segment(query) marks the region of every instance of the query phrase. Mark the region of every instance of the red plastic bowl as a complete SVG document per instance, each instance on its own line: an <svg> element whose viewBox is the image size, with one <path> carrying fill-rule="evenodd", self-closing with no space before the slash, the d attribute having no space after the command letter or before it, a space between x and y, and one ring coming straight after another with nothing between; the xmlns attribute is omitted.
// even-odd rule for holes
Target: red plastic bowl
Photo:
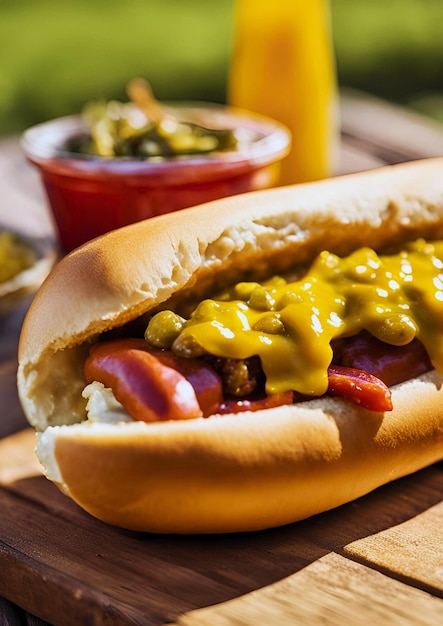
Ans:
<svg viewBox="0 0 443 626"><path fill-rule="evenodd" d="M160 214L174 211L222 197L270 187L277 182L280 161L290 150L290 133L284 126L268 118L244 111L223 106L200 103L193 105L177 105L169 107L180 120L192 122L211 128L235 129L240 140L238 148L204 155L181 156L152 160L118 157L99 157L66 152L63 147L68 139L87 131L80 116L63 117L29 128L22 136L22 147L27 158L39 169L59 233L62 247L67 251L110 230Z"/></svg>

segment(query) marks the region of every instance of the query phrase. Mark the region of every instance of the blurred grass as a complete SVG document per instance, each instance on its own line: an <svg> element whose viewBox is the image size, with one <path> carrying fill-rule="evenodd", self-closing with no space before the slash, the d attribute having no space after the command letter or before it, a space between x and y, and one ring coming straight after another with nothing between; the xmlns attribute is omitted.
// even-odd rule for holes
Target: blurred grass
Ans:
<svg viewBox="0 0 443 626"><path fill-rule="evenodd" d="M15 132L29 125L55 116L77 112L86 100L104 97L125 98L124 87L129 78L140 74L149 79L157 96L162 99L188 98L221 101L225 98L227 62L230 47L232 0L135 0L65 0L59 3L52 0L0 0L0 48L3 61L0 66L0 133Z"/></svg>
<svg viewBox="0 0 443 626"><path fill-rule="evenodd" d="M19 132L30 125L56 116L78 112L85 101L97 98L126 98L124 87L130 77L141 75L149 79L159 99L195 99L223 102L226 97L226 81L231 45L234 0L67 0L58 3L51 0L0 0L0 134ZM392 101L411 105L443 121L443 0L331 0L333 33L340 84L364 90Z"/></svg>
<svg viewBox="0 0 443 626"><path fill-rule="evenodd" d="M341 84L364 90L392 101L409 105L443 122L443 0L332 0L332 22L336 52L339 79Z"/></svg>

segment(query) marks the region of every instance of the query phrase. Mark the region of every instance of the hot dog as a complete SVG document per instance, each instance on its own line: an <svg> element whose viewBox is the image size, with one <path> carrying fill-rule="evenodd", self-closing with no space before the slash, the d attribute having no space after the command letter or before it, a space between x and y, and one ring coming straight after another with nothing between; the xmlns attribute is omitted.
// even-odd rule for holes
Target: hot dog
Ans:
<svg viewBox="0 0 443 626"><path fill-rule="evenodd" d="M294 522L353 500L383 484L443 459L442 364L440 295L443 288L443 168L443 159L432 159L319 182L245 194L145 221L107 234L70 253L54 269L37 294L24 321L19 348L18 389L25 415L38 432L37 453L47 476L84 509L105 522L142 532L213 533L256 530Z"/></svg>

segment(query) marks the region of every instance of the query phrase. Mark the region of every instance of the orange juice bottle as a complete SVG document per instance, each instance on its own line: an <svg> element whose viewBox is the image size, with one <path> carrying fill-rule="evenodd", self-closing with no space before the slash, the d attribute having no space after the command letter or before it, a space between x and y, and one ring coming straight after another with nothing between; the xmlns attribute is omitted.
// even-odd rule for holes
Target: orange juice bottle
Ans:
<svg viewBox="0 0 443 626"><path fill-rule="evenodd" d="M334 156L338 142L338 131L335 66L330 28L329 3L325 0L236 0L234 20L234 41L229 75L228 100L231 105L264 114L286 125L292 133L292 148L290 153L282 162L279 184L283 185L325 178L331 174Z"/></svg>

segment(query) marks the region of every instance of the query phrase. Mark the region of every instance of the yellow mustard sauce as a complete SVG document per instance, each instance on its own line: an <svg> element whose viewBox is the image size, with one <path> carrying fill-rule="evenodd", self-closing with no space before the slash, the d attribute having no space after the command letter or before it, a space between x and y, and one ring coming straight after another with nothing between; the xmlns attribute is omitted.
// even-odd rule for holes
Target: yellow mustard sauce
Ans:
<svg viewBox="0 0 443 626"><path fill-rule="evenodd" d="M15 233L6 230L0 231L0 283L10 280L18 274L33 265L36 261L35 253L31 247Z"/></svg>
<svg viewBox="0 0 443 626"><path fill-rule="evenodd" d="M416 337L422 342L435 368L443 373L443 241L429 243L421 239L410 244L397 254L379 256L370 248L361 248L343 259L327 251L322 252L302 278L289 282L279 276L261 284L253 282L239 283L214 300L204 300L196 307L189 320L184 321L171 344L173 350L176 342L196 344L208 353L223 358L243 359L259 355L266 378L266 392L271 394L292 390L311 395L321 395L327 391L328 382L327 371L332 359L331 339L354 335L363 330L390 345L405 345Z"/></svg>
<svg viewBox="0 0 443 626"><path fill-rule="evenodd" d="M339 130L337 107L336 71L330 20L330 3L326 0L277 0L258 2L254 0L236 0L235 4L232 54L228 79L228 100L231 105L266 115L285 124L292 134L292 148L290 154L282 160L279 184L289 184L324 178L331 175L338 144Z"/></svg>

